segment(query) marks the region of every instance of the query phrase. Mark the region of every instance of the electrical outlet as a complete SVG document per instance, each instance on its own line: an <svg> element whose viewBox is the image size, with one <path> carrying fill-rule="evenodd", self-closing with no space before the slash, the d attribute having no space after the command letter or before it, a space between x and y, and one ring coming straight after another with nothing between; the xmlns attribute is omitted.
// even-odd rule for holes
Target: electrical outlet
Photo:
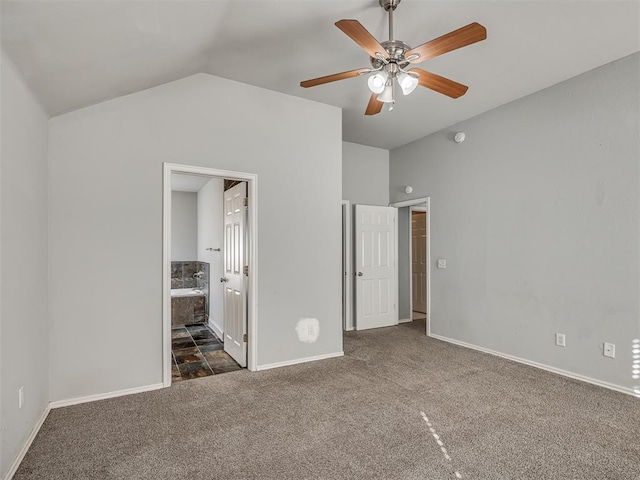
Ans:
<svg viewBox="0 0 640 480"><path fill-rule="evenodd" d="M440 269L446 269L446 259L438 259L437 262L437 268Z"/></svg>
<svg viewBox="0 0 640 480"><path fill-rule="evenodd" d="M308 325L308 332L307 332L309 336L314 336L315 334L315 329L313 325Z"/></svg>
<svg viewBox="0 0 640 480"><path fill-rule="evenodd" d="M20 410L23 407L24 403L24 386L21 386L18 390L18 404Z"/></svg>
<svg viewBox="0 0 640 480"><path fill-rule="evenodd" d="M565 347L566 345L565 338L565 334L560 333L556 333L556 345L561 347Z"/></svg>
<svg viewBox="0 0 640 480"><path fill-rule="evenodd" d="M604 344L603 351L603 355L606 357L615 358L615 344L605 342Z"/></svg>

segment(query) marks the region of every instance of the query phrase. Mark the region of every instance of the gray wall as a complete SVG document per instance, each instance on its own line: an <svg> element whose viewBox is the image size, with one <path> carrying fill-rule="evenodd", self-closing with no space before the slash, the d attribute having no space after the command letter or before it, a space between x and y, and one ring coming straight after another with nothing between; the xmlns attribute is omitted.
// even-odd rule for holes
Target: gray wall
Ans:
<svg viewBox="0 0 640 480"><path fill-rule="evenodd" d="M432 333L562 369L630 389L639 382L631 379L631 340L639 337L639 151L640 147L639 94L640 54L635 54L499 108L391 152L390 194L393 202L407 198L401 188L410 182L414 187L413 197L431 196L432 302ZM616 343L616 359L602 356L602 342ZM555 347L554 333L566 333L567 348ZM452 142L453 133L458 130L466 132L467 139L462 145ZM447 270L434 269L436 258L447 258Z"/></svg>
<svg viewBox="0 0 640 480"><path fill-rule="evenodd" d="M223 210L224 180L220 178L213 178L197 192L198 218L197 260L208 263L210 267L209 298L209 324L220 336L223 331L223 285L218 280L224 276L223 250L224 246ZM220 251L208 251L207 248L220 249Z"/></svg>
<svg viewBox="0 0 640 480"><path fill-rule="evenodd" d="M46 114L26 86L13 65L2 51L1 64L1 110L0 249L0 479L4 476L47 406L49 399L49 341L47 273L47 155L48 127ZM24 385L24 407L18 409L18 389Z"/></svg>
<svg viewBox="0 0 640 480"><path fill-rule="evenodd" d="M410 283L411 271L410 238L410 214L409 207L398 208L398 310L399 320L411 319L411 312L410 308L411 294Z"/></svg>
<svg viewBox="0 0 640 480"><path fill-rule="evenodd" d="M333 107L204 74L200 74L50 119L50 260L51 290L51 375L52 401L158 383L162 381L162 163L169 162L258 174L259 270L257 326L259 366L342 351L340 283L335 281L341 270L341 110ZM320 319L320 337L315 343L299 342L295 329L297 321L309 317ZM122 352L135 352L136 362ZM76 358L91 358L91 362L78 362Z"/></svg>
<svg viewBox="0 0 640 480"><path fill-rule="evenodd" d="M194 192L180 192L172 191L172 202L171 209L172 213L171 222L171 261L193 261L197 260L198 220L198 194Z"/></svg>
<svg viewBox="0 0 640 480"><path fill-rule="evenodd" d="M346 142L342 142L342 199L351 201L351 204L359 204L387 206L389 202L389 151L383 149Z"/></svg>

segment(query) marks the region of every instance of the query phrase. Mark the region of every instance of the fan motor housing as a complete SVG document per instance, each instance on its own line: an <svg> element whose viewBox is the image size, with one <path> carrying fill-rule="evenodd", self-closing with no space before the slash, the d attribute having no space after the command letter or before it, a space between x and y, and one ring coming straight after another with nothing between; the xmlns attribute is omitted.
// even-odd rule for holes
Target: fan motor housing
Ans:
<svg viewBox="0 0 640 480"><path fill-rule="evenodd" d="M379 0L380 5L385 11L389 11L391 9L395 10L400 2L402 0Z"/></svg>
<svg viewBox="0 0 640 480"><path fill-rule="evenodd" d="M405 58L404 54L412 48L409 45L402 41L398 40L392 40L390 41L381 42L381 46L383 46L389 55L389 61L397 64L400 68L404 68L410 64ZM377 58L370 57L370 62L374 69L379 69L384 63L383 61Z"/></svg>

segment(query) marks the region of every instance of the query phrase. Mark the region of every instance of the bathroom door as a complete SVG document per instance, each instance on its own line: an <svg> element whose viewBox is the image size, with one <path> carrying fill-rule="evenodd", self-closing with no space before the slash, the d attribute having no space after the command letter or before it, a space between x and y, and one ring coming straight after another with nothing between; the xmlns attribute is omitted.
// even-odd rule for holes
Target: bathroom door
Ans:
<svg viewBox="0 0 640 480"><path fill-rule="evenodd" d="M246 323L245 248L245 238L247 186L246 182L242 182L224 192L224 276L221 280L224 286L224 349L241 367L246 367L247 348L246 337L247 328Z"/></svg>

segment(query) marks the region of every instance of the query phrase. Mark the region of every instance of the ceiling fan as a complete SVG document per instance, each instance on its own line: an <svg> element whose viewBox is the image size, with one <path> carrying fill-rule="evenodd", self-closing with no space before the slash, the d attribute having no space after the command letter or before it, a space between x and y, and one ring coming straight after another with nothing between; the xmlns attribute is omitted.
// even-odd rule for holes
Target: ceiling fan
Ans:
<svg viewBox="0 0 640 480"><path fill-rule="evenodd" d="M487 38L486 29L478 23L472 23L414 48L402 41L393 39L393 13L401 0L379 0L380 5L389 15L389 40L379 43L357 20L345 19L339 21L334 24L369 54L372 68L362 68L308 80L301 82L300 86L306 88L372 73L368 80L368 85L372 93L364 115L374 115L379 113L385 103L389 104L389 110L393 110L396 82L404 95L408 95L419 85L456 99L465 94L469 87L419 68L406 69L411 64L416 64L443 54L483 40Z"/></svg>

